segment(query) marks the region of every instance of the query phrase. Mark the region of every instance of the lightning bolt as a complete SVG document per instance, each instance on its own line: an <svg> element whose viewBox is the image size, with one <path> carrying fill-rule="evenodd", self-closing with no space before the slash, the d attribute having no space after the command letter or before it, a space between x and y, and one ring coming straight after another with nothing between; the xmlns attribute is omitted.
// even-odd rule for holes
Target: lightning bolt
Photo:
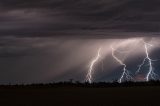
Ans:
<svg viewBox="0 0 160 106"><path fill-rule="evenodd" d="M125 63L123 63L120 59L115 56L115 52L116 50L111 46L112 51L112 55L115 60L121 65L123 66L123 72L119 80L119 83L121 83L123 79L129 80L133 79L129 72L126 68L127 67Z"/></svg>
<svg viewBox="0 0 160 106"><path fill-rule="evenodd" d="M150 77L152 79L156 79L156 78L158 75L154 72L152 64L154 64L152 62L157 60L152 60L149 55L148 49L149 45L150 47L154 45L151 45L151 44L144 42L146 41L143 41L144 45L145 51L146 56L143 61L138 67L138 71L137 69L136 73L139 73L141 69L141 67L146 63L144 62L148 60L149 66L149 70L145 78L147 82L148 80L149 82Z"/></svg>
<svg viewBox="0 0 160 106"><path fill-rule="evenodd" d="M92 60L87 74L86 79L87 82L92 83L92 73L94 69L95 63L99 60L100 56L101 48L99 48L97 54L97 56Z"/></svg>

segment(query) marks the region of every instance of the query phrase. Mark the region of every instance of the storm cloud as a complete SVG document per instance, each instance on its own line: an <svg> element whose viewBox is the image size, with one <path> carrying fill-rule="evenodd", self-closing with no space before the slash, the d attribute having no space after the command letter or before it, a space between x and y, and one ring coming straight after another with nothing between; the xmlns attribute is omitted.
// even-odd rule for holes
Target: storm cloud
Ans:
<svg viewBox="0 0 160 106"><path fill-rule="evenodd" d="M96 54L99 47L103 47L103 58L96 64L93 77L94 77L94 81L108 81L119 78L121 74L121 66L115 61L111 55L111 45L119 50L130 51L130 54L123 54L119 56L123 59L130 71L134 73L139 63L141 63L144 57L144 47L141 39L148 43L155 45L149 49L150 51L150 56L154 59L160 58L159 53L160 15L160 0L0 0L0 84L13 83L13 84L22 83L46 83L56 81L65 81L71 78L81 81L84 81L89 67L89 64ZM159 74L159 60L158 62L154 62L155 72ZM141 73L142 74L134 78L141 79L147 73ZM102 61L104 65L103 70L101 66Z"/></svg>
<svg viewBox="0 0 160 106"><path fill-rule="evenodd" d="M160 1L158 0L110 0L66 0L26 0L0 0L0 36L21 36L19 37L27 36L40 36L44 37L48 36L61 37L65 36L70 37L68 36L77 37L88 37L95 38L93 37L108 38L125 37L148 36L158 36L160 27L160 6L159 8Z"/></svg>

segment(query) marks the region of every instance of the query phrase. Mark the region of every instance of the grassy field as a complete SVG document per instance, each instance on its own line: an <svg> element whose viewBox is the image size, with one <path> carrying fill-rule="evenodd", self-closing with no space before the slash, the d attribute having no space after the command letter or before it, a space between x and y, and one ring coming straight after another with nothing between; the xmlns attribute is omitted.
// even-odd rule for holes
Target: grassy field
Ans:
<svg viewBox="0 0 160 106"><path fill-rule="evenodd" d="M0 88L0 106L122 106L159 106L160 104L160 87L118 87L98 88L93 88L73 87L56 87L58 88L52 87L25 87L23 88L19 87L15 87L13 88Z"/></svg>

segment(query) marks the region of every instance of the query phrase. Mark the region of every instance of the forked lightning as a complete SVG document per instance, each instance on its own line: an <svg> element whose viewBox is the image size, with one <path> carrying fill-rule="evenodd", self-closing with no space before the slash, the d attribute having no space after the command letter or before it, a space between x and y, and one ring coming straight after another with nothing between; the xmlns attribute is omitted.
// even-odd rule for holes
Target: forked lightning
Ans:
<svg viewBox="0 0 160 106"><path fill-rule="evenodd" d="M133 79L129 72L126 68L127 67L126 64L117 57L116 57L115 53L116 49L115 49L111 46L112 51L112 55L115 60L121 65L123 66L123 72L119 80L119 83L121 83L123 79L128 80L129 80Z"/></svg>
<svg viewBox="0 0 160 106"><path fill-rule="evenodd" d="M92 83L92 76L95 64L99 59L101 54L100 55L101 49L100 47L97 52L97 56L92 60L87 74L86 79L87 82Z"/></svg>
<svg viewBox="0 0 160 106"><path fill-rule="evenodd" d="M142 66L146 63L144 62L148 60L149 66L149 70L145 78L146 81L149 81L151 79L156 79L156 78L158 75L154 72L152 64L153 61L156 61L154 60L152 60L149 55L148 48L149 47L154 46L150 44L145 42L146 41L143 41L144 45L145 51L146 56L143 61L139 66L137 71L136 72L136 73L140 72L140 71L142 67Z"/></svg>

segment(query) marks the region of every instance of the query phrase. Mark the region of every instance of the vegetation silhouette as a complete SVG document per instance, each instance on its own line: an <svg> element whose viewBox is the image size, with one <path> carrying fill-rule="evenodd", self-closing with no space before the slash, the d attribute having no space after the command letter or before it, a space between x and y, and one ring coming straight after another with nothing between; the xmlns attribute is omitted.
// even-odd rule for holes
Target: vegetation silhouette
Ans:
<svg viewBox="0 0 160 106"><path fill-rule="evenodd" d="M112 82L95 82L91 83L87 82L74 81L73 79L69 79L69 81L60 82L56 82L44 84L45 83L33 84L20 84L10 85L12 84L4 85L0 85L1 88L9 88L7 87L11 88L10 87L14 88L18 87L20 88L29 87L27 88L33 87L37 87L39 88L48 87L46 88L51 87L56 87L54 88L61 87L77 87L92 88L101 88L105 87L103 88L108 87L127 87L142 86L160 86L160 80L151 80L147 82L139 82L127 81L120 83L116 80Z"/></svg>

